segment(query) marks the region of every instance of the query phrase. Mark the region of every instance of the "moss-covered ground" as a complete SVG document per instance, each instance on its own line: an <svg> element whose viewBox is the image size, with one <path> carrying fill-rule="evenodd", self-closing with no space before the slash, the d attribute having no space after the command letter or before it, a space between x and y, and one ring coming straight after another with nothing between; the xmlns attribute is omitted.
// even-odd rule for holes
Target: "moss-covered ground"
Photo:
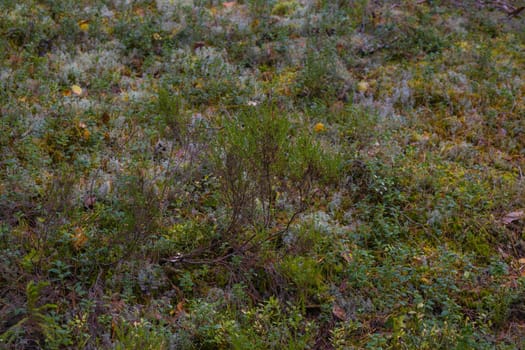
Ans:
<svg viewBox="0 0 525 350"><path fill-rule="evenodd" d="M0 349L525 349L525 29L523 1L238 0L1 0L0 5Z"/></svg>

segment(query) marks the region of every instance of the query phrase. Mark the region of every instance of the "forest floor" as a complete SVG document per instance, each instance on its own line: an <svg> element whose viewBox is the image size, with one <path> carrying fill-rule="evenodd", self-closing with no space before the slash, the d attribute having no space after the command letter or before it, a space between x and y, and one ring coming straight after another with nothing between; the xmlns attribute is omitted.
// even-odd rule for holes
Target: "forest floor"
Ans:
<svg viewBox="0 0 525 350"><path fill-rule="evenodd" d="M525 349L525 14L523 1L239 0L1 0L0 12L0 349Z"/></svg>

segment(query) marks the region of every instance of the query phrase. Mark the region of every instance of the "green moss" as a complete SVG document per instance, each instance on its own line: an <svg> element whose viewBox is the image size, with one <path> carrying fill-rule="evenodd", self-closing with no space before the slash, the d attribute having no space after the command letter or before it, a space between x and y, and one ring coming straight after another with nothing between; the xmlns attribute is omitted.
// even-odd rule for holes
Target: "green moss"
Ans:
<svg viewBox="0 0 525 350"><path fill-rule="evenodd" d="M282 16L286 16L292 14L295 9L296 9L298 5L296 1L280 1L274 5L271 12L273 15Z"/></svg>

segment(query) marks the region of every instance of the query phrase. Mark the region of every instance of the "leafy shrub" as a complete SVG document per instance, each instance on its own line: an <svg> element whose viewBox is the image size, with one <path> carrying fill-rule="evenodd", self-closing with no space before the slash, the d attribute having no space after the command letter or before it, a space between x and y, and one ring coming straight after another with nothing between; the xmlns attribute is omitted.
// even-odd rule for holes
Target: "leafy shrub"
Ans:
<svg viewBox="0 0 525 350"><path fill-rule="evenodd" d="M309 43L304 61L304 67L301 71L297 81L296 90L299 97L305 97L311 99L332 99L344 92L345 81L339 74L337 70L337 61L338 57L334 50L329 45L318 47L313 43Z"/></svg>
<svg viewBox="0 0 525 350"><path fill-rule="evenodd" d="M298 201L294 204L297 210L303 210L313 186L313 182L323 178L329 180L337 176L337 157L329 154L300 127L292 125L288 119L280 115L273 105L243 110L235 119L225 120L223 133L219 134L218 143L215 147L215 166L221 182L222 192L231 212L230 228L246 223L253 224L256 219L256 208L260 206L262 221L265 227L272 226L274 219L277 192L289 195L299 195Z"/></svg>

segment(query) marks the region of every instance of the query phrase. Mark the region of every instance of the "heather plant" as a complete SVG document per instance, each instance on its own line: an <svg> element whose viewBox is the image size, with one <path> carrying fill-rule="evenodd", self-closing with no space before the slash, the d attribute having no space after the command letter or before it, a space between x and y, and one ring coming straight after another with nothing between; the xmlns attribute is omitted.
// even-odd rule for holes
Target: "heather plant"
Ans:
<svg viewBox="0 0 525 350"><path fill-rule="evenodd" d="M315 99L317 98L324 99L330 96L339 96L343 91L344 83L344 78L337 74L337 56L334 49L329 44L325 46L321 40L314 40L308 45L304 63L304 67L298 80L296 88L300 97L306 97L310 99Z"/></svg>
<svg viewBox="0 0 525 350"><path fill-rule="evenodd" d="M216 147L216 164L222 187L223 194L232 212L228 227L233 228L242 223L255 224L258 205L264 228L272 226L275 220L277 196L298 196L296 203L292 203L297 211L304 211L314 186L314 182L322 179L329 180L337 176L337 168L333 165L337 160L323 151L318 143L299 126L295 126L286 118L279 114L277 107L271 105L247 109L241 112L237 118L224 121L224 129Z"/></svg>

